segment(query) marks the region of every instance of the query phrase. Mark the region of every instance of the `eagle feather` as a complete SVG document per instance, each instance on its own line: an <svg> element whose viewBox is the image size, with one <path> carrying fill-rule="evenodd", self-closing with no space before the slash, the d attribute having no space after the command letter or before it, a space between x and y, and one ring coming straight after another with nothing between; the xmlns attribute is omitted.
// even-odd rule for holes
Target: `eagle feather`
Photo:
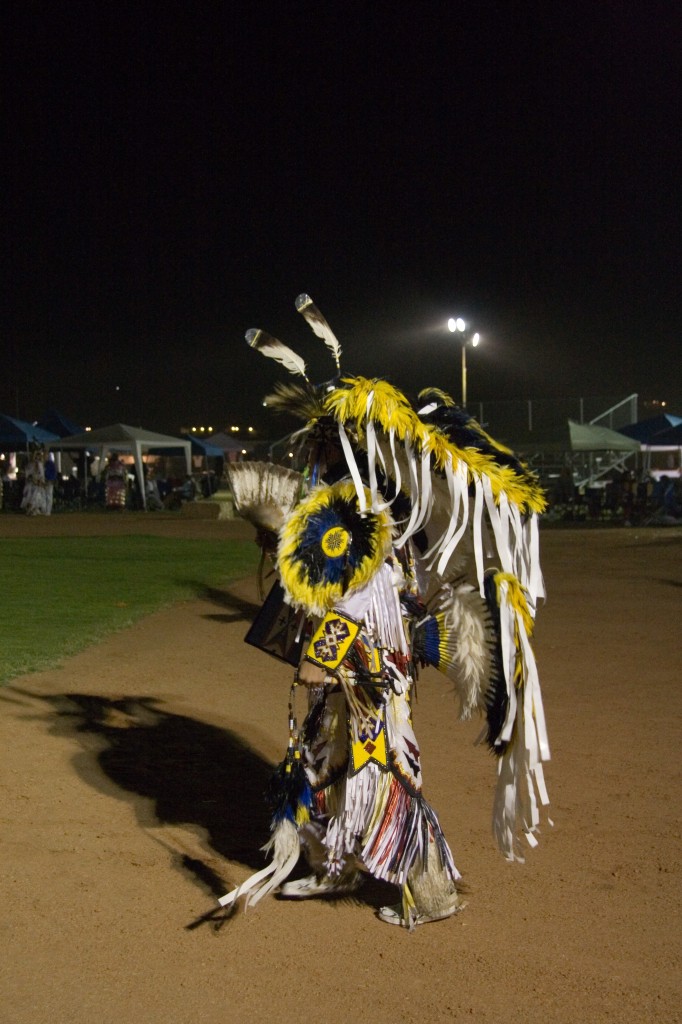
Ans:
<svg viewBox="0 0 682 1024"><path fill-rule="evenodd" d="M318 309L309 295L302 293L295 301L296 310L300 313L311 327L315 334L322 339L333 354L338 371L340 372L340 363L341 347L339 342L325 318Z"/></svg>
<svg viewBox="0 0 682 1024"><path fill-rule="evenodd" d="M268 358L272 358L283 365L291 374L303 376L307 380L305 361L285 344L261 329L249 329L245 335L247 344Z"/></svg>

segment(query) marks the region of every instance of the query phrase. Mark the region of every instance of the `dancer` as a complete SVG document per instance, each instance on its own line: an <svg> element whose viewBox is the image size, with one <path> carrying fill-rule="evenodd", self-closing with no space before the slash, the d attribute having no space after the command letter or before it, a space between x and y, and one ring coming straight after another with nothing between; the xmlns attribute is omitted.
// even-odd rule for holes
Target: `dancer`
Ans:
<svg viewBox="0 0 682 1024"><path fill-rule="evenodd" d="M279 386L265 404L303 416L306 426L295 436L307 469L273 518L268 481L276 477L275 467L255 463L231 481L238 510L258 526L266 548L273 551L279 581L266 602L268 624L279 592L283 598L278 623L286 619L297 666L290 702L288 751L273 780L271 863L219 902L228 907L243 895L250 906L280 886L280 896L297 899L353 892L367 874L398 886L400 903L379 910L381 920L408 928L453 916L461 905L456 883L460 877L436 813L423 795L419 748L413 728L411 694L420 667L433 664L454 680L462 719L477 713L485 717L487 743L498 756L498 783L494 811L494 835L507 858L522 859L521 835L535 846L540 804L548 803L542 765L549 755L539 683L530 642L537 599L543 594L538 557L538 518L545 500L533 474L508 450L496 443L440 389L423 393L419 410L386 381L344 376L319 388L309 383L303 359L263 331L249 331L249 344L302 378L300 383ZM297 299L297 309L332 351L340 375L340 345L307 294ZM300 685L308 689L307 715L299 729L295 694ZM312 870L307 877L289 881L301 851ZM495 565L484 555L489 530L500 565ZM257 620L250 634L267 635L267 628Z"/></svg>

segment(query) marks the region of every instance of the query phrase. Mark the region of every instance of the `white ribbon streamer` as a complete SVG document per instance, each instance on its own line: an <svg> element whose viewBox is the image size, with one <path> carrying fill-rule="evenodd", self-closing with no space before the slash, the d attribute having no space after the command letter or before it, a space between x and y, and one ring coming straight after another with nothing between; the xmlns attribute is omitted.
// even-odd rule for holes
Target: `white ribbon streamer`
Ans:
<svg viewBox="0 0 682 1024"><path fill-rule="evenodd" d="M367 504L364 485L356 462L354 453L343 424L338 422L339 435L347 465L353 481L358 499L358 504L360 513L367 512Z"/></svg>

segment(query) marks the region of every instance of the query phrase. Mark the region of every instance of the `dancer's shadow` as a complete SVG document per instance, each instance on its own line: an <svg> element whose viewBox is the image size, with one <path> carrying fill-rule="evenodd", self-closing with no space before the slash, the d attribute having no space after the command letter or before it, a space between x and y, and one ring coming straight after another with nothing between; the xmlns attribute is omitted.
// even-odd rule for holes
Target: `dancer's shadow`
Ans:
<svg viewBox="0 0 682 1024"><path fill-rule="evenodd" d="M96 756L97 764L106 777L125 790L153 800L153 818L160 823L193 823L205 829L212 847L223 856L255 868L264 864L257 850L268 835L268 814L263 795L273 767L233 732L160 709L153 697L132 697L116 700L85 694L68 694L56 699L58 722L69 731L94 734L106 740L106 745ZM90 757L78 759L77 768L90 784L96 784ZM150 810L146 803L137 807L138 818L149 825Z"/></svg>
<svg viewBox="0 0 682 1024"><path fill-rule="evenodd" d="M261 604L244 599L229 591L206 585L197 581L189 580L182 580L183 584L192 586L197 597L210 602L219 607L227 610L224 612L205 615L204 617L215 621L228 622L244 621L246 623L251 623L260 610Z"/></svg>
<svg viewBox="0 0 682 1024"><path fill-rule="evenodd" d="M40 696L51 705L48 724L53 735L83 737L85 749L74 756L74 769L87 784L110 795L134 794L133 805L140 823L151 829L159 825L195 825L205 830L209 845L226 860L239 862L255 872L266 864L261 848L270 836L270 812L264 795L274 768L233 732L160 709L155 698L140 696L115 700L90 694L70 693L52 697ZM237 883L216 873L210 859L171 850L175 867L189 874L214 897L219 897ZM353 900L376 906L386 899L383 884L370 882ZM219 926L228 915L220 911L210 911L188 927L211 921ZM292 878L307 871L302 860ZM11 687L15 694L32 697L36 695ZM161 832L158 840L166 846Z"/></svg>
<svg viewBox="0 0 682 1024"><path fill-rule="evenodd" d="M189 873L202 889L217 898L237 883L217 872L195 841L192 853L183 852L175 843L167 843L162 830L156 836L152 830L159 825L198 826L205 831L209 845L227 860L239 862L256 871L266 864L261 848L269 836L269 812L264 795L273 767L233 732L160 709L153 697L130 697L117 700L81 693L40 698L50 704L49 725L52 734L72 737L79 735L85 749L75 755L73 762L77 774L89 785L107 794L121 797L121 791L141 798L132 801L138 819L171 854L176 869ZM13 687L14 693L33 695Z"/></svg>

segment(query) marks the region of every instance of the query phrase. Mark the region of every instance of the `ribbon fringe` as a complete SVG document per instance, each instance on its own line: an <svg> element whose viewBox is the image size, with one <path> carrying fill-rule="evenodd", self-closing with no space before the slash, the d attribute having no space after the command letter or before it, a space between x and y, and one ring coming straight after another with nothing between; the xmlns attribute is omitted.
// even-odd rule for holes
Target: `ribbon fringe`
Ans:
<svg viewBox="0 0 682 1024"><path fill-rule="evenodd" d="M523 518L519 508L502 489L495 495L491 478L485 472L477 473L461 459L454 459L449 453L442 470L435 470L435 453L424 443L420 452L408 432L397 449L395 432L392 428L387 434L377 429L371 413L375 395L371 391L366 402L365 441L368 464L369 502L352 446L341 420L338 425L343 450L356 490L361 513L369 508L376 513L383 511L396 500L387 501L379 494L377 473L392 477L397 493L402 485L410 498L411 510L408 520L402 524L394 545L400 548L429 523L435 506L447 514L447 525L423 556L429 572L435 567L439 576L445 578L457 549L468 528L472 535L477 579L482 597L485 566L483 543L486 513L493 532L495 554L504 572L515 575L528 593L531 608L534 612L538 598L545 596L539 558L538 514L533 512ZM384 451L381 437L387 438L389 451ZM474 493L473 502L469 492L472 484ZM434 488L440 482L437 493Z"/></svg>

